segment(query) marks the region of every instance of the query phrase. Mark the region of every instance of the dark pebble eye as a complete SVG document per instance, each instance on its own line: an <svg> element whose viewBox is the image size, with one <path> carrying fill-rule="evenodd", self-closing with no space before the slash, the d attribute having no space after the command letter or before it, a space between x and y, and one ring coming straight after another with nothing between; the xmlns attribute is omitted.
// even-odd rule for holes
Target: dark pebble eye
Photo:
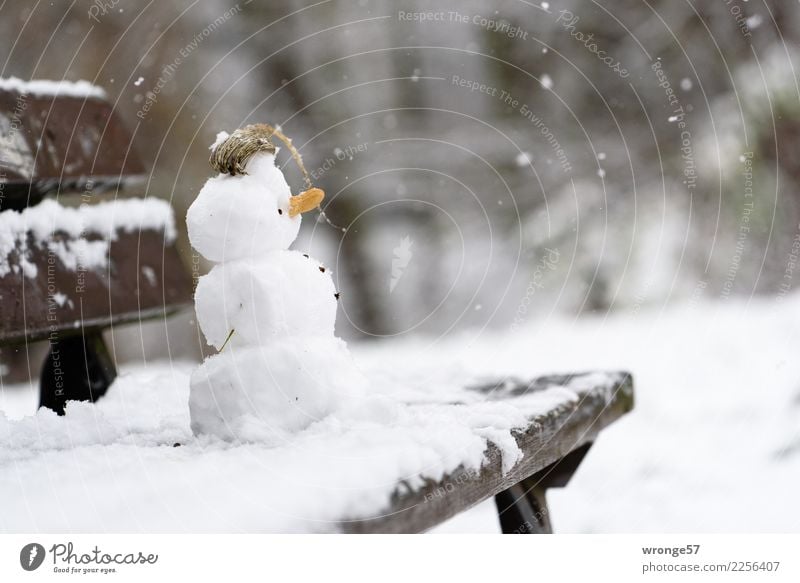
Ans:
<svg viewBox="0 0 800 583"><path fill-rule="evenodd" d="M279 207L278 212L278 214L281 215L283 214L282 208L281 210Z"/></svg>
<svg viewBox="0 0 800 583"><path fill-rule="evenodd" d="M337 291L334 295L335 299L338 300L339 300L340 296L340 293L338 292Z"/></svg>
<svg viewBox="0 0 800 583"><path fill-rule="evenodd" d="M303 257L308 259L309 257L309 255L307 254L303 254Z"/></svg>
<svg viewBox="0 0 800 583"><path fill-rule="evenodd" d="M325 267L320 266L319 269L323 274L325 271Z"/></svg>

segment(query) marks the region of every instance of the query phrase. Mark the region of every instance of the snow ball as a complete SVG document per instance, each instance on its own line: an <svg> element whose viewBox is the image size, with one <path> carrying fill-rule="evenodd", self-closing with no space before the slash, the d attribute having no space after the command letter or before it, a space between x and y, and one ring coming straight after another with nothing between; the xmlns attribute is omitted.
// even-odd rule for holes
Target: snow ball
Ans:
<svg viewBox="0 0 800 583"><path fill-rule="evenodd" d="M691 79L687 77L688 78L683 78L680 82L680 88L684 91L689 91L693 88L693 83Z"/></svg>
<svg viewBox="0 0 800 583"><path fill-rule="evenodd" d="M542 2L541 4L541 8L544 10L548 10L550 6L548 2Z"/></svg>
<svg viewBox="0 0 800 583"><path fill-rule="evenodd" d="M548 74L543 74L540 79L540 83L543 88L548 90L552 89L553 85L553 82L551 78Z"/></svg>
<svg viewBox="0 0 800 583"><path fill-rule="evenodd" d="M297 251L277 251L265 254L262 258L232 261L216 266L206 275L199 278L195 296L195 306L198 323L209 344L220 350L232 330L234 330L227 347L262 345L271 342L279 341L290 336L333 336L337 308L336 291L329 271L318 262Z"/></svg>
<svg viewBox="0 0 800 583"><path fill-rule="evenodd" d="M144 77L140 76L139 76L137 80L134 83L135 86L140 86L144 80Z"/></svg>
<svg viewBox="0 0 800 583"><path fill-rule="evenodd" d="M248 174L233 176L221 174L208 180L187 212L187 228L191 245L208 260L218 262L260 256L270 251L288 248L298 235L302 216L289 217L289 199L291 192L283 174L275 165L275 155L260 151L252 157L246 166Z"/></svg>
<svg viewBox="0 0 800 583"><path fill-rule="evenodd" d="M597 155L597 159L600 160L605 160L606 158L606 154L603 152L599 152Z"/></svg>
<svg viewBox="0 0 800 583"><path fill-rule="evenodd" d="M601 168L597 170L597 175L602 178L606 177L606 173L604 169Z"/></svg>
<svg viewBox="0 0 800 583"><path fill-rule="evenodd" d="M341 408L349 406L363 393L365 380L355 366L344 342L338 338L294 337L267 346L232 348L210 357L191 376L189 404L192 431L197 435L208 434L227 440L253 441L280 444L291 434L304 429Z"/></svg>

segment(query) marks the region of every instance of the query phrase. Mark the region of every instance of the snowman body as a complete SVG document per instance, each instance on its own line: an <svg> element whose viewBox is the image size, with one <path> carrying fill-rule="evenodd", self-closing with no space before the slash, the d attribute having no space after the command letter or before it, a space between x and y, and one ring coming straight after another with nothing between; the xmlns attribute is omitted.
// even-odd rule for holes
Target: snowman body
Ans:
<svg viewBox="0 0 800 583"><path fill-rule="evenodd" d="M208 343L222 352L207 358L192 375L189 403L192 429L195 434L211 434L223 438L277 442L352 402L362 390L364 380L354 365L344 342L333 335L338 297L329 271L314 258L288 248L298 234L302 215L290 216L290 190L271 152L258 152L246 163L247 174L234 176L223 174L208 180L187 212L188 234L193 247L216 265L198 281L195 297L197 320Z"/></svg>

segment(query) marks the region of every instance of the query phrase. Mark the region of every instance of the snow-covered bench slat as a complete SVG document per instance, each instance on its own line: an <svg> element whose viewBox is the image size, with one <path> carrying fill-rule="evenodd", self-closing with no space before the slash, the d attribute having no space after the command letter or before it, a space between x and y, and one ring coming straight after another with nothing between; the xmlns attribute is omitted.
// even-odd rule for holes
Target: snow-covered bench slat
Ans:
<svg viewBox="0 0 800 583"><path fill-rule="evenodd" d="M128 199L77 208L65 208L50 199L21 212L9 211L0 213L0 316L0 344L12 344L45 339L60 334L76 333L164 315L191 301L191 287L174 244L175 228L172 210L166 202L154 199Z"/></svg>
<svg viewBox="0 0 800 583"><path fill-rule="evenodd" d="M141 181L145 175L145 168L131 149L131 136L110 103L105 99L103 90L86 82L50 81L26 81L10 78L0 80L0 192L0 209L21 209L38 202L47 194L53 192L69 193L82 191L95 193L129 183Z"/></svg>
<svg viewBox="0 0 800 583"><path fill-rule="evenodd" d="M546 376L526 382L504 380L473 389L485 394L487 399L515 402L539 391L558 387L573 393L575 397L566 403L556 404L548 411L534 413L528 418L528 427L513 434L524 457L509 471L503 472L500 448L490 444L480 473L457 470L439 480L427 480L422 488L410 488L405 484L398 484L389 507L375 517L342 520L341 531L353 533L411 533L425 531L485 500L494 496L504 533L551 533L550 517L545 498L546 488L565 486L601 430L633 409L633 380L628 372L611 372Z"/></svg>

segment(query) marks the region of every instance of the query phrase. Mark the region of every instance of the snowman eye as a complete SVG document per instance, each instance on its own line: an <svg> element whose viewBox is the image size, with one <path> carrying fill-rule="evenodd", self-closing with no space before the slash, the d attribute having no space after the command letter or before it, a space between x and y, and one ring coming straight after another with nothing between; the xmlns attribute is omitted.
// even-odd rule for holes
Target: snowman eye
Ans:
<svg viewBox="0 0 800 583"><path fill-rule="evenodd" d="M283 214L282 208L281 210L279 207L278 212L278 214L281 215Z"/></svg>

